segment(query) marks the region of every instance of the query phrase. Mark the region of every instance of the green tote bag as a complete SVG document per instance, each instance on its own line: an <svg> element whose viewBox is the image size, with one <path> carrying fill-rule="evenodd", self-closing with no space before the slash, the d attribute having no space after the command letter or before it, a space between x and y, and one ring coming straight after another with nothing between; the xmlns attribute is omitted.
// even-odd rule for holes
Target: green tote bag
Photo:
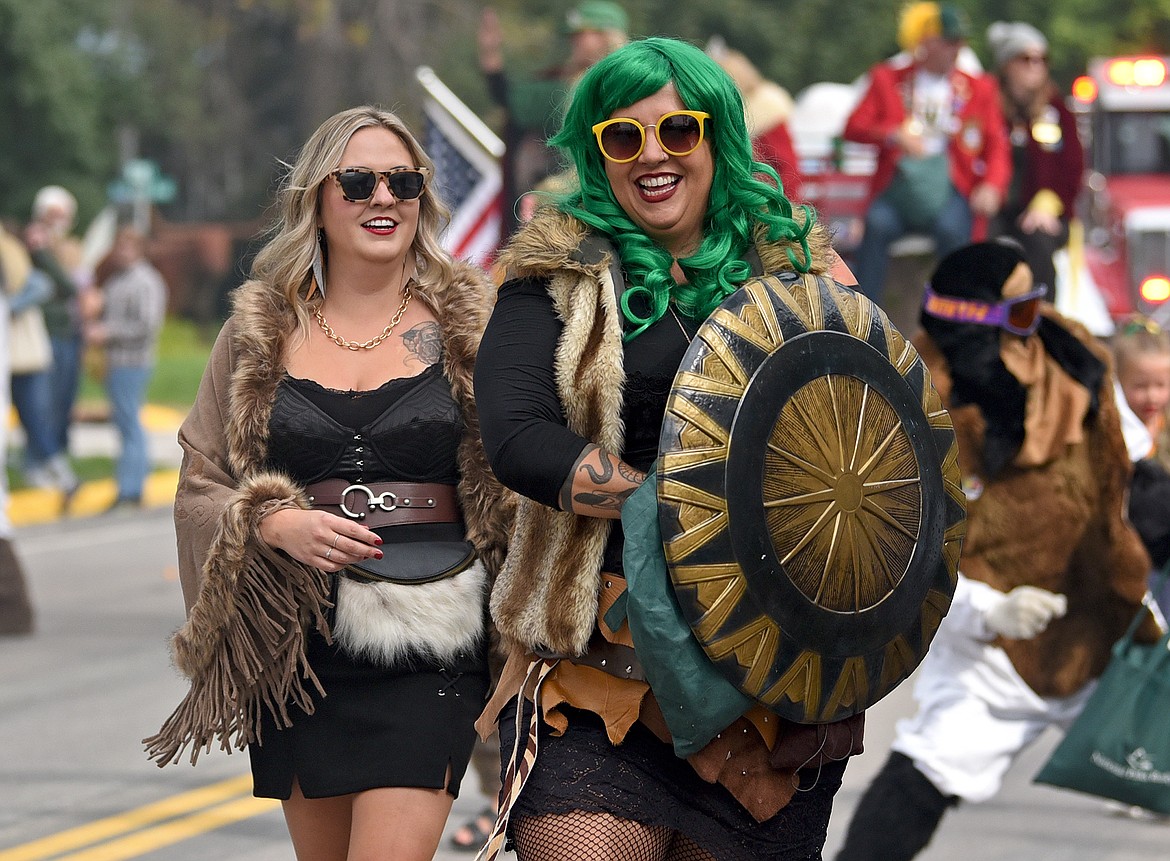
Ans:
<svg viewBox="0 0 1170 861"><path fill-rule="evenodd" d="M953 193L953 187L950 180L948 158L946 152L933 155L915 158L905 156L898 160L894 176L882 195L894 208L909 230L928 232Z"/></svg>
<svg viewBox="0 0 1170 861"><path fill-rule="evenodd" d="M1143 607L1125 634L1114 646L1111 660L1085 707L1036 777L1035 782L1053 785L1170 814L1170 632L1152 645L1134 643L1133 636L1148 611Z"/></svg>

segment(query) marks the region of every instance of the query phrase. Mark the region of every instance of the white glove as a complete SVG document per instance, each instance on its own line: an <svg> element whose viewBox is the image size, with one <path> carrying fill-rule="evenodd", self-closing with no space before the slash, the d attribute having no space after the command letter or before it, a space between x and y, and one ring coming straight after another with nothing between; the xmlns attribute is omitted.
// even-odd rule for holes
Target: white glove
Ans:
<svg viewBox="0 0 1170 861"><path fill-rule="evenodd" d="M1013 589L998 602L984 613L985 624L991 632L1009 639L1030 639L1044 631L1052 619L1064 616L1067 609L1067 596L1031 586L1023 585Z"/></svg>

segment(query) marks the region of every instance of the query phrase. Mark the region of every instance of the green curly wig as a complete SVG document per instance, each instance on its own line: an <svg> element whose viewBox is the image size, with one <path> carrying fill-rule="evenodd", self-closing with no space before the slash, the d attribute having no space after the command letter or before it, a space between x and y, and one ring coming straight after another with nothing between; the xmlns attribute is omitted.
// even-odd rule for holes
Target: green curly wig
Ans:
<svg viewBox="0 0 1170 861"><path fill-rule="evenodd" d="M694 319L705 319L725 298L752 275L743 257L752 245L757 225L764 225L768 241L787 239L801 247L803 260L789 248L788 255L796 270L807 273L811 262L807 239L816 217L810 208L802 206L803 218L797 218L774 169L754 160L741 97L732 79L699 48L671 38L650 38L627 44L593 66L576 85L561 130L552 140L575 165L580 187L558 200L557 207L609 238L615 244L631 283L621 298L621 312L629 324L626 340L637 336L666 313L672 300L679 311ZM712 151L714 171L700 246L693 254L678 261L689 281L678 285L670 274L673 256L639 229L619 205L606 176L604 159L597 147L592 125L673 83L685 108L709 113L706 140Z"/></svg>

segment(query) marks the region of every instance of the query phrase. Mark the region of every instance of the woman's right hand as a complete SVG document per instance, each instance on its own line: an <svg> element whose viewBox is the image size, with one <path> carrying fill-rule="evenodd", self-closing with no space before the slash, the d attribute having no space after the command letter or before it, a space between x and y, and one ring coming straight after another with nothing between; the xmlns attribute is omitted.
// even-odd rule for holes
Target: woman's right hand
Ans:
<svg viewBox="0 0 1170 861"><path fill-rule="evenodd" d="M369 558L382 558L381 539L368 528L345 518L322 511L296 508L285 508L272 513L259 522L259 532L261 539L271 546L283 550L296 560L328 572L337 572L347 565Z"/></svg>

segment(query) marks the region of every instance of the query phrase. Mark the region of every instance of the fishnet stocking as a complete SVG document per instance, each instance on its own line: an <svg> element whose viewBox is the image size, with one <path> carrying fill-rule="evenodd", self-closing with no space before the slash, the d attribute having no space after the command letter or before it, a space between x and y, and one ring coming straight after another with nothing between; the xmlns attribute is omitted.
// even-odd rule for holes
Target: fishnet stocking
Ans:
<svg viewBox="0 0 1170 861"><path fill-rule="evenodd" d="M604 813L577 812L516 817L512 824L512 834L518 861L718 861L715 857L703 850L689 838L662 826L650 826Z"/></svg>

